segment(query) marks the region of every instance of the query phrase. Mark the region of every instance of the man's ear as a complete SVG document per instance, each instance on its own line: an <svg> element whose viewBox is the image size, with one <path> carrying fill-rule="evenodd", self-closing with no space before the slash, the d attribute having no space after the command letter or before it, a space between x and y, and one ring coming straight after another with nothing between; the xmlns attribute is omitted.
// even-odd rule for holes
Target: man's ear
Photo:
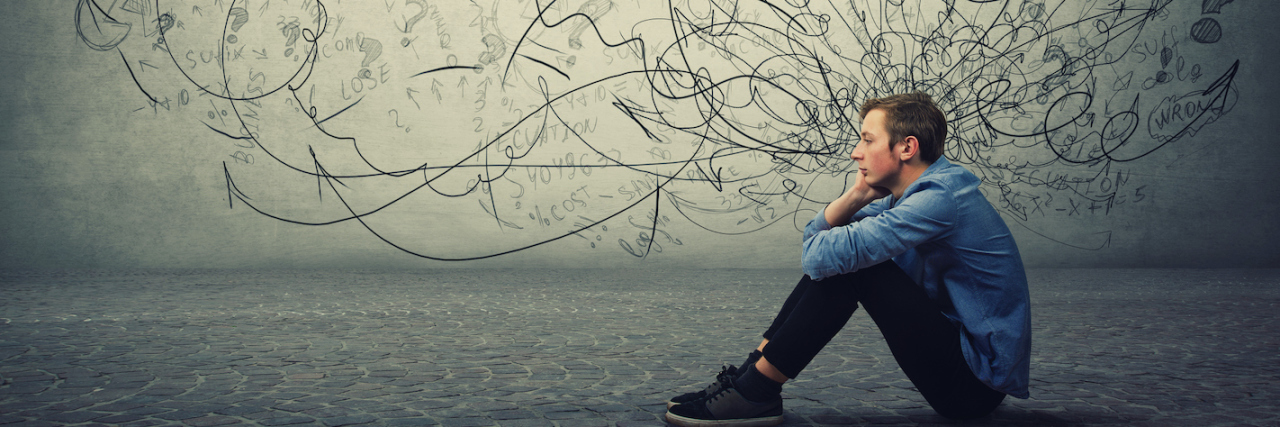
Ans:
<svg viewBox="0 0 1280 427"><path fill-rule="evenodd" d="M895 152L899 157L901 161L906 162L915 157L919 157L919 140L914 136L907 136L902 143L895 145Z"/></svg>

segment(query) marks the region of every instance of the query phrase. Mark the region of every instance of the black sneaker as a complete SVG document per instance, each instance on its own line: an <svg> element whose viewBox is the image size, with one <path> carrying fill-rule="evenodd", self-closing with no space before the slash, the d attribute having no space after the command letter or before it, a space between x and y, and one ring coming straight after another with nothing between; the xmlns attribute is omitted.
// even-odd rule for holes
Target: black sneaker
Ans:
<svg viewBox="0 0 1280 427"><path fill-rule="evenodd" d="M671 398L667 403L668 410L677 405L695 401L704 398L708 395L712 394L722 388L722 384L727 384L730 379L738 375L737 370L732 364L726 367L722 367L722 371L716 376L716 380L701 391L687 393Z"/></svg>
<svg viewBox="0 0 1280 427"><path fill-rule="evenodd" d="M783 401L780 395L769 402L754 402L746 399L734 387L732 377L721 384L721 388L701 399L671 407L666 414L666 420L673 424L684 427L758 427L773 426L783 423Z"/></svg>

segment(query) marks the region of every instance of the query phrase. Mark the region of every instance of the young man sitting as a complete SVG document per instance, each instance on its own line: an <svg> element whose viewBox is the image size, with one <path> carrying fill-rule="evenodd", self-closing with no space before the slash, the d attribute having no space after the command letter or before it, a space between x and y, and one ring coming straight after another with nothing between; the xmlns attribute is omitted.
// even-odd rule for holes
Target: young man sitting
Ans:
<svg viewBox="0 0 1280 427"><path fill-rule="evenodd" d="M898 365L936 412L951 419L968 419L986 416L1008 395L1027 399L1030 361L1030 319L1027 281L1018 249L1005 222L979 191L979 178L943 157L947 119L929 96L918 92L868 100L861 106L861 139L850 157L859 164L855 184L808 223L803 236L803 276L763 336L763 341L740 368L728 367L703 391L677 396L668 405L667 421L682 426L762 426L782 423L782 383L797 376L843 327L861 303L880 330Z"/></svg>

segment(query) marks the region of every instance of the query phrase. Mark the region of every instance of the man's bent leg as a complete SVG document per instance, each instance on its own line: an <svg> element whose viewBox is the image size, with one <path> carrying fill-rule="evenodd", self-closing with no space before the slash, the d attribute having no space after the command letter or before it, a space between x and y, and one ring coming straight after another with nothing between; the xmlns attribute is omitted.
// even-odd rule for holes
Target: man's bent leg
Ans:
<svg viewBox="0 0 1280 427"><path fill-rule="evenodd" d="M794 378L844 326L858 306L857 292L852 284L861 276L859 272L834 277L821 281L814 281L807 275L802 278L763 337L768 340L763 350L763 358L788 378Z"/></svg>
<svg viewBox="0 0 1280 427"><path fill-rule="evenodd" d="M794 309L806 292L811 284L816 283L809 276L804 275L794 288L785 301L769 327L762 335L764 339L757 350L762 352L768 342L787 320Z"/></svg>
<svg viewBox="0 0 1280 427"><path fill-rule="evenodd" d="M1005 394L993 390L977 379L969 368L960 346L960 332L942 312L940 306L928 297L923 288L912 281L895 263L887 262L880 265L891 264L886 268L878 268L871 277L858 283L859 301L881 331L899 366L931 405L939 414L949 418L966 419L981 417L991 412L1004 399Z"/></svg>
<svg viewBox="0 0 1280 427"><path fill-rule="evenodd" d="M891 260L878 265L818 282L804 276L765 335L764 359L789 378L795 378L843 327L860 303L880 329L899 366L936 411L949 418L976 418L987 414L1003 400L1004 394L990 389L973 376L960 349L960 333L942 313L940 307Z"/></svg>

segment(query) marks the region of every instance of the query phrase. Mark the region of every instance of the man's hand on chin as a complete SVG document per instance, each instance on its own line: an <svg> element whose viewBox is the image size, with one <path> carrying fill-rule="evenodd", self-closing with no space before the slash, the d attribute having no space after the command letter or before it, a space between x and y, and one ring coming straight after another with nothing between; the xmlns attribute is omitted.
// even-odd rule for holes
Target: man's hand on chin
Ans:
<svg viewBox="0 0 1280 427"><path fill-rule="evenodd" d="M828 223L833 227L846 225L854 213L874 201L889 195L891 191L887 188L870 186L865 179L865 174L860 171L856 176L855 184L851 187L840 197L829 204L824 212L824 216Z"/></svg>

